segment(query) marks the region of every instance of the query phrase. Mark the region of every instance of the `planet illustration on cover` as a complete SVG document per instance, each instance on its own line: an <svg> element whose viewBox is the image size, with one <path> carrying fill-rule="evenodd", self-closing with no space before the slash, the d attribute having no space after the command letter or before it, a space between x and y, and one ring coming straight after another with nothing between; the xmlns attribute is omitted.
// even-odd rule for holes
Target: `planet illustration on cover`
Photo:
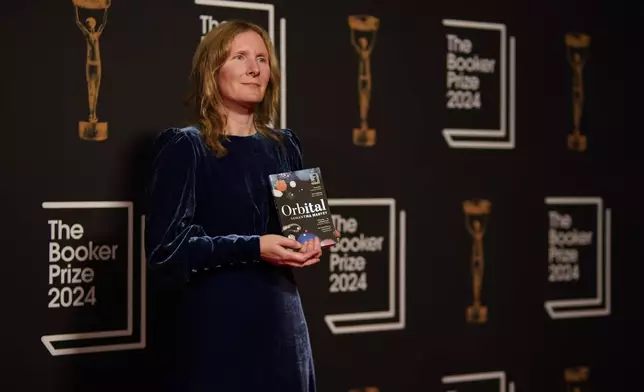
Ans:
<svg viewBox="0 0 644 392"><path fill-rule="evenodd" d="M276 189L282 192L283 192L287 189L287 185L285 180L278 180L275 185L276 185Z"/></svg>
<svg viewBox="0 0 644 392"><path fill-rule="evenodd" d="M296 236L301 232L302 228L297 224L290 224L282 227L282 231L284 235L285 236L291 239L296 239Z"/></svg>
<svg viewBox="0 0 644 392"><path fill-rule="evenodd" d="M306 233L303 233L297 237L297 241L301 243L306 243L306 242L315 238L316 238L315 234L308 232L304 232Z"/></svg>
<svg viewBox="0 0 644 392"><path fill-rule="evenodd" d="M273 185L273 187L272 192L275 197L282 197L285 191L287 190L288 186L285 180L283 179L278 179ZM292 195L287 194L288 199L292 199ZM292 194L291 192L288 193Z"/></svg>

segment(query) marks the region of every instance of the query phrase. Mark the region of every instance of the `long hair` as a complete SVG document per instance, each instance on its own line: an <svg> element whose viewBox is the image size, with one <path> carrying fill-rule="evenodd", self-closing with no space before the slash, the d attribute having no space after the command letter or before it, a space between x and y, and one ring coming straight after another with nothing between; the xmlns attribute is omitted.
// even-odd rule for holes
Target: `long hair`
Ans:
<svg viewBox="0 0 644 392"><path fill-rule="evenodd" d="M217 81L218 72L228 57L232 41L238 34L248 31L254 31L262 37L268 51L270 72L270 77L263 100L255 106L254 115L254 125L258 132L281 142L281 137L269 129L276 123L279 101L279 90L281 75L272 43L268 34L264 29L253 23L237 20L232 20L220 24L209 32L202 40L193 56L191 76L191 93L188 99L194 118L207 145L212 148L218 157L224 156L227 152L221 141L225 136L223 132L227 120L220 110L224 105Z"/></svg>

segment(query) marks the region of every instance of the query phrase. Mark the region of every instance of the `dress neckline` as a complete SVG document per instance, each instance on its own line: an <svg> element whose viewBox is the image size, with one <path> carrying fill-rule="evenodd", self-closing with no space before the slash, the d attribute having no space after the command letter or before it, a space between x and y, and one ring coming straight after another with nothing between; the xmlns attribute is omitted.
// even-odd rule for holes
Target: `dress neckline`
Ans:
<svg viewBox="0 0 644 392"><path fill-rule="evenodd" d="M260 133L256 131L256 132L250 135L243 136L241 135L222 135L225 137L229 139L230 140L236 140L251 139L255 139L259 137L260 135Z"/></svg>

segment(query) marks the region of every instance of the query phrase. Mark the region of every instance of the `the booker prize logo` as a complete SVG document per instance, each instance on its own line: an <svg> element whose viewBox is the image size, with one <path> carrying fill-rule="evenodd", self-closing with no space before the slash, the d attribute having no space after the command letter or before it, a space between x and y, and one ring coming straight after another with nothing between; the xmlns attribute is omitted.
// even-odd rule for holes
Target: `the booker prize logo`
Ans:
<svg viewBox="0 0 644 392"><path fill-rule="evenodd" d="M442 377L443 391L448 392L515 392L515 386L514 382L509 381L505 371L493 371L489 372L485 372L465 374L455 374Z"/></svg>
<svg viewBox="0 0 644 392"><path fill-rule="evenodd" d="M588 35L581 33L567 33L565 36L565 44L567 48L567 56L569 64L571 68L572 76L572 120L573 128L572 132L567 135L568 147L570 150L582 152L587 149L587 138L581 131L581 122L584 104L584 87L583 70L588 58L588 53L591 39Z"/></svg>
<svg viewBox="0 0 644 392"><path fill-rule="evenodd" d="M368 126L368 118L372 89L371 58L371 54L374 48L376 39L377 32L380 26L380 22L379 18L369 15L351 15L347 18L350 31L350 41L357 55L358 66L357 75L357 90L360 118L360 127L353 129L353 145L360 146L370 147L376 145L376 130Z"/></svg>
<svg viewBox="0 0 644 392"><path fill-rule="evenodd" d="M203 39L210 30L229 20L237 19L244 20L257 24L267 31L275 49L279 62L281 74L280 89L280 98L279 127L286 128L287 114L286 73L286 24L287 20L283 17L279 17L279 26L276 26L277 14L275 5L263 2L220 0L193 0L197 8L195 18L196 25L200 34L199 39Z"/></svg>
<svg viewBox="0 0 644 392"><path fill-rule="evenodd" d="M97 141L105 141L108 137L108 123L104 121L99 121L97 111L102 75L102 62L100 46L100 39L107 24L108 10L111 4L111 0L72 0L75 13L75 20L85 39L85 76L87 87L89 114L87 120L79 121L78 135L82 140Z"/></svg>
<svg viewBox="0 0 644 392"><path fill-rule="evenodd" d="M43 326L46 330L41 340L51 355L63 355L144 348L145 344L145 258L143 252L142 241L144 228L142 218L139 236L135 234L132 202L46 202L42 204L44 216L41 232L46 234L46 239L43 243L43 254L48 256L42 267L47 269L47 277L43 284L42 294L47 298L41 302L46 305L47 321ZM140 248L134 246L135 238L142 244ZM138 259L139 267L135 265Z"/></svg>
<svg viewBox="0 0 644 392"><path fill-rule="evenodd" d="M397 211L395 199L329 199L334 226L342 234L338 243L328 250L328 297L325 301L325 321L332 333L337 334L358 333L401 329L405 328L405 234L406 216L404 211Z"/></svg>
<svg viewBox="0 0 644 392"><path fill-rule="evenodd" d="M603 199L599 197L547 197L545 201L547 212L547 254L547 271L548 299L545 303L545 308L549 316L554 319L594 317L611 315L611 218L610 209L605 209Z"/></svg>
<svg viewBox="0 0 644 392"><path fill-rule="evenodd" d="M515 38L509 36L509 52L508 47L507 27L503 24L449 19L443 21L446 48L445 69L445 94L444 99L446 111L443 135L449 147L464 149L513 149L515 145Z"/></svg>

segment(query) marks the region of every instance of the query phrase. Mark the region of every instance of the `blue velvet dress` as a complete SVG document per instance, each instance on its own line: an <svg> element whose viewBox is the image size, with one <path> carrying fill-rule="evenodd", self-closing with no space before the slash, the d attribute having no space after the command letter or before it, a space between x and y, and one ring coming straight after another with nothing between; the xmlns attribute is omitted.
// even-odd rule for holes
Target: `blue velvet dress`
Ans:
<svg viewBox="0 0 644 392"><path fill-rule="evenodd" d="M282 145L258 133L251 136L232 136L223 143L229 154L223 158L216 158L195 127L167 129L155 140L153 170L148 189L148 205L146 209L146 250L150 281L159 289L152 299L162 315L151 318L149 329L157 339L153 350L164 389L174 391L315 392L315 373L307 325L291 267L277 267L259 259L259 236L268 233L279 234L280 230L268 180L268 174L303 168L299 139L291 130L272 131L284 136Z"/></svg>

